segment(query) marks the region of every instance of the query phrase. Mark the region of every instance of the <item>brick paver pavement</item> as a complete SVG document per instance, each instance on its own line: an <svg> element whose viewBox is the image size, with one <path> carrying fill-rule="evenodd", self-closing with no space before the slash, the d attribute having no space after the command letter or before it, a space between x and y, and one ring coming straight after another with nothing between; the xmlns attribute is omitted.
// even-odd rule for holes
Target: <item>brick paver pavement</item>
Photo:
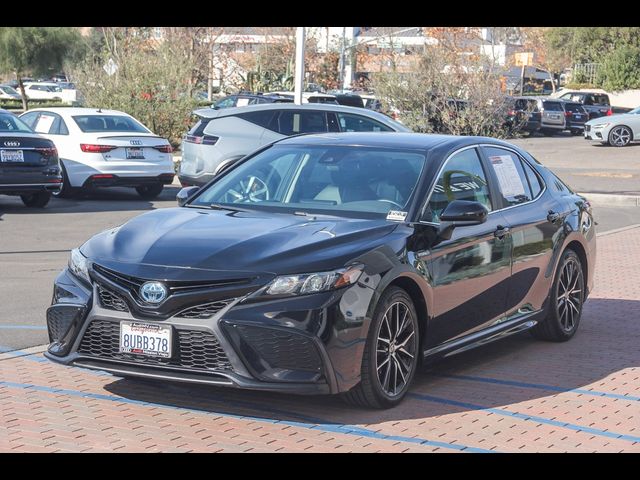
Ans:
<svg viewBox="0 0 640 480"><path fill-rule="evenodd" d="M331 397L302 397L136 380L121 380L111 375L55 365L42 358L41 349L0 355L0 452L132 451L139 452L276 452L451 452L468 451L533 452L640 452L640 247L640 227L599 237L595 289L585 306L580 329L572 341L562 344L539 342L524 334L444 360L418 375L410 395L399 407L384 411L359 410Z"/></svg>

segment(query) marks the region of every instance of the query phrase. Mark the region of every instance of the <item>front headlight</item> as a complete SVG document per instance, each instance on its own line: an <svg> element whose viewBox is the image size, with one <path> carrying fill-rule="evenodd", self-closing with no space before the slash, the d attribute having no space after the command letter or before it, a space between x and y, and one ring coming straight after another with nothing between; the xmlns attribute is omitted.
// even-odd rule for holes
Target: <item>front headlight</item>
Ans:
<svg viewBox="0 0 640 480"><path fill-rule="evenodd" d="M87 258L82 254L78 248L76 248L71 251L71 253L68 264L69 271L77 277L83 280L88 283L90 283L90 280L88 272L89 262Z"/></svg>
<svg viewBox="0 0 640 480"><path fill-rule="evenodd" d="M593 127L591 128L597 129L609 127L610 123L601 123L603 124L599 124L593 125Z"/></svg>
<svg viewBox="0 0 640 480"><path fill-rule="evenodd" d="M356 283L361 275L363 266L358 265L333 271L304 274L289 275L276 277L271 283L257 293L258 296L272 296L303 295L317 293L340 288Z"/></svg>

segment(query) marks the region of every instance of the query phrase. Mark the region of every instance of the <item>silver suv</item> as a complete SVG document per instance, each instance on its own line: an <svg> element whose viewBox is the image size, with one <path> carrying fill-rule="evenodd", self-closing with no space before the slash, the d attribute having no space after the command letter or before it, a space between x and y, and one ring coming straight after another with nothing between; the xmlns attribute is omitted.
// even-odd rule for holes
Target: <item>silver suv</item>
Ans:
<svg viewBox="0 0 640 480"><path fill-rule="evenodd" d="M408 128L383 114L361 108L324 104L265 104L215 110L210 108L199 109L193 112L198 119L196 123L183 138L182 149L182 159L178 176L183 186L204 185L225 167L264 145L288 136L305 133L348 132L410 132Z"/></svg>

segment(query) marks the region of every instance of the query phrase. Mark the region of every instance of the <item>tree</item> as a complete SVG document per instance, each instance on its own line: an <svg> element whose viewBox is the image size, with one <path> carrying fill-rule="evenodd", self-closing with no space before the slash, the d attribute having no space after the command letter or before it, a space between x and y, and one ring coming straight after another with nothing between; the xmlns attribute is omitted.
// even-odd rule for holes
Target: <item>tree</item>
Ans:
<svg viewBox="0 0 640 480"><path fill-rule="evenodd" d="M66 59L73 55L78 55L77 45L81 44L79 32L75 29L64 27L2 27L0 31L0 69L13 72L16 76L22 95L23 109L28 110L28 100L25 94L22 78L25 74L44 75L54 73L61 69Z"/></svg>
<svg viewBox="0 0 640 480"><path fill-rule="evenodd" d="M601 69L598 72L597 83L602 86L605 90L612 91L617 91L635 88L640 88L640 48L636 46L627 45L617 48L605 59Z"/></svg>

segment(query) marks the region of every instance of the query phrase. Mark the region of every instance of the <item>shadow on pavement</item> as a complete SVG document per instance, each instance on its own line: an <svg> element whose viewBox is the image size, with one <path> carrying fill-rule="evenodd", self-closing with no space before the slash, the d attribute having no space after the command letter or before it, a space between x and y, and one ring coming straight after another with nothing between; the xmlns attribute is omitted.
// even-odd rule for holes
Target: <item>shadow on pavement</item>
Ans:
<svg viewBox="0 0 640 480"><path fill-rule="evenodd" d="M42 209L25 208L19 197L0 196L0 221L2 214L45 214L114 211L149 210L156 208L153 203L162 202L174 202L180 187L173 185L166 185L159 196L152 200L143 200L133 188L106 188L84 191L76 197L69 199L52 198L47 206Z"/></svg>
<svg viewBox="0 0 640 480"><path fill-rule="evenodd" d="M314 423L357 424L376 424L387 421L411 419L423 419L476 409L452 404L445 401L462 402L484 408L497 408L546 397L576 389L587 389L612 374L627 369L640 366L640 351L637 347L637 339L640 334L640 323L632 321L636 312L640 310L640 301L592 298L586 304L581 326L574 338L565 344L536 341L527 332L437 362L417 373L410 395L397 407L387 410L367 410L347 405L337 396L301 396L254 392L223 388L133 379L115 381L104 387L112 393L123 397L157 404L209 412L253 416L278 420L290 420ZM503 385L457 378L464 375L488 379L516 381L518 385ZM420 394L442 399L436 402L418 398ZM520 384L536 384L537 388L526 387ZM606 391L607 386L596 386L602 389ZM551 386L548 390L539 386Z"/></svg>

